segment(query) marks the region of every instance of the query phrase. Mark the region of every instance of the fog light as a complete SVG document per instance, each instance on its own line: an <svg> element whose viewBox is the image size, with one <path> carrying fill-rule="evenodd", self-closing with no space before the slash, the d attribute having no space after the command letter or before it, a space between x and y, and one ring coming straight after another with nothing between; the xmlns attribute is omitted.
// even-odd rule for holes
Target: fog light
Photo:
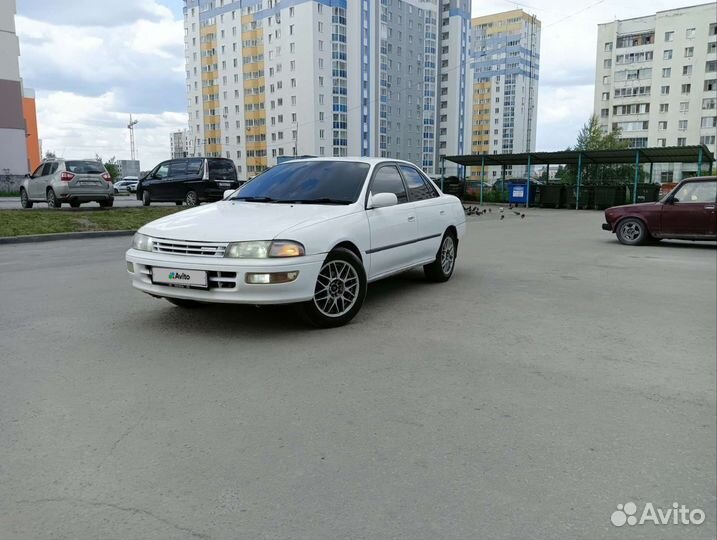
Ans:
<svg viewBox="0 0 717 540"><path fill-rule="evenodd" d="M129 273L134 273L134 266L132 262L128 261L127 262L127 269Z"/></svg>
<svg viewBox="0 0 717 540"><path fill-rule="evenodd" d="M269 284L288 283L294 281L298 277L299 273L298 271L294 271L290 272L270 273L247 273L245 277L246 284Z"/></svg>

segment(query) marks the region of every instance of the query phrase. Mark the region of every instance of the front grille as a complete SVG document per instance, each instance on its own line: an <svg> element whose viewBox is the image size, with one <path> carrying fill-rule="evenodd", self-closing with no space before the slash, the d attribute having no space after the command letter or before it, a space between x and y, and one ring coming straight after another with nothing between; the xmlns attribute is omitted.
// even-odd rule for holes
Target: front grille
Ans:
<svg viewBox="0 0 717 540"><path fill-rule="evenodd" d="M152 246L152 251L159 253L192 256L215 257L223 257L227 246L225 243L215 243L195 242L179 241L159 239L154 239Z"/></svg>

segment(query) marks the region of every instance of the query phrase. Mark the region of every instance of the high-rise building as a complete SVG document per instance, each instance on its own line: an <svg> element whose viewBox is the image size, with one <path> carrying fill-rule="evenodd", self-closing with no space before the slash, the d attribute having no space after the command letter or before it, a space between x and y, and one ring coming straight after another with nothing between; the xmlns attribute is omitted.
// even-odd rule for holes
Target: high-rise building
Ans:
<svg viewBox="0 0 717 540"><path fill-rule="evenodd" d="M439 154L461 152L466 105L465 78L470 6L468 0L366 0L358 3L344 0L300 0L285 4L274 0L206 2L185 0L185 32L189 126L192 136L190 147L194 153L230 157L236 162L240 175L251 177L284 156L299 155L337 156L356 155L395 157L412 161L430 172L436 172Z"/></svg>
<svg viewBox="0 0 717 540"><path fill-rule="evenodd" d="M469 126L470 154L522 153L535 150L536 139L541 23L536 17L521 10L514 10L471 19L470 61L470 85L468 98L471 113ZM486 180L492 182L501 172L490 167L486 172ZM507 172L517 176L524 174L524 166ZM481 172L474 167L471 176L476 179Z"/></svg>
<svg viewBox="0 0 717 540"><path fill-rule="evenodd" d="M19 184L26 173L30 172L27 157L25 122L23 115L23 93L19 67L19 44L15 29L15 0L0 2L0 62L0 190L9 191L19 189Z"/></svg>
<svg viewBox="0 0 717 540"><path fill-rule="evenodd" d="M190 144L192 137L187 128L170 133L170 151L171 159L183 158L192 155Z"/></svg>
<svg viewBox="0 0 717 540"><path fill-rule="evenodd" d="M644 17L616 21L598 25L598 34L594 110L606 132L620 128L622 138L628 141L633 148L679 146L704 144L715 153L715 135L717 131L717 26L714 2L700 5L658 12ZM661 181L677 181L684 175L696 172L696 164L656 165Z"/></svg>

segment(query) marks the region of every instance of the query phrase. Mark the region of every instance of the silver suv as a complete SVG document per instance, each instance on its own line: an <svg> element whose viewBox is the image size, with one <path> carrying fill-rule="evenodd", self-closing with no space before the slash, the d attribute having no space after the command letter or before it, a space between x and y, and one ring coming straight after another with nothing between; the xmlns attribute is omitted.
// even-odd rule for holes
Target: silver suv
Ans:
<svg viewBox="0 0 717 540"><path fill-rule="evenodd" d="M23 208L32 208L34 202L47 202L49 208L60 208L63 203L67 203L74 208L79 207L81 203L95 201L99 203L101 207L112 207L114 199L114 193L112 179L101 162L94 160L45 159L32 174L27 176L20 187L21 204Z"/></svg>

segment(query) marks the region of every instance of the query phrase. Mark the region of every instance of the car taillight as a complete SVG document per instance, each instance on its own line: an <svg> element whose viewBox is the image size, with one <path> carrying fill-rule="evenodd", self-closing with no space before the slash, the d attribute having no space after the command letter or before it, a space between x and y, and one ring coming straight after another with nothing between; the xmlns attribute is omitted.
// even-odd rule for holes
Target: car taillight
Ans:
<svg viewBox="0 0 717 540"><path fill-rule="evenodd" d="M105 181L110 182L112 181L112 178L110 174L106 172L105 172L101 174L102 177Z"/></svg>
<svg viewBox="0 0 717 540"><path fill-rule="evenodd" d="M60 178L61 181L66 181L68 182L72 180L75 176L75 174L67 171L65 171L61 173Z"/></svg>

